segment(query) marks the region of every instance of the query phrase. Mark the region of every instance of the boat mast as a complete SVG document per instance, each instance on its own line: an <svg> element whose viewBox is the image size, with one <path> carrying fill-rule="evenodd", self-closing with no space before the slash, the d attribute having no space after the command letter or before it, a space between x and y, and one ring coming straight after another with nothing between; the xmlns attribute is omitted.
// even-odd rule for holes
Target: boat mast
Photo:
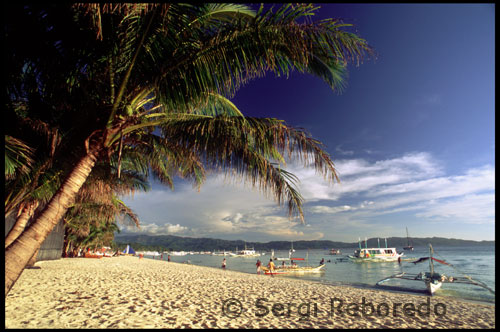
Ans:
<svg viewBox="0 0 500 332"><path fill-rule="evenodd" d="M407 245L409 248L410 245L409 236L407 227L406 226L407 240Z"/></svg>
<svg viewBox="0 0 500 332"><path fill-rule="evenodd" d="M434 269L432 256L433 254L433 249L431 244L429 244L430 249L429 247L430 255L429 262L431 277L432 278L434 274Z"/></svg>

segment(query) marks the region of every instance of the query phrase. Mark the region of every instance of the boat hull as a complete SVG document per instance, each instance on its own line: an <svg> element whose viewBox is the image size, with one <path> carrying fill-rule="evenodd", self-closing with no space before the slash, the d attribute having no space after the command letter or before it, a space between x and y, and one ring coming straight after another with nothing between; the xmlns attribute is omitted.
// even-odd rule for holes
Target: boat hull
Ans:
<svg viewBox="0 0 500 332"><path fill-rule="evenodd" d="M297 268L290 267L282 268L282 267L274 269L273 271L270 271L267 267L263 267L264 274L269 275L295 274L316 273L322 272L322 268L325 266L324 264L316 267L295 267Z"/></svg>
<svg viewBox="0 0 500 332"><path fill-rule="evenodd" d="M426 281L426 285L428 293L431 295L433 295L437 290L441 288L442 284L442 282L438 281Z"/></svg>
<svg viewBox="0 0 500 332"><path fill-rule="evenodd" d="M369 258L351 256L350 254L349 259L350 259L355 262L393 262L398 261L399 258L402 258L402 255L385 257L367 257Z"/></svg>
<svg viewBox="0 0 500 332"><path fill-rule="evenodd" d="M246 258L259 257L262 255L257 253L255 254L230 254L231 257L241 257Z"/></svg>
<svg viewBox="0 0 500 332"><path fill-rule="evenodd" d="M347 256L352 260L356 262L388 262L397 261L401 259L404 253L398 253L395 248L389 248L361 248L355 251L353 255Z"/></svg>

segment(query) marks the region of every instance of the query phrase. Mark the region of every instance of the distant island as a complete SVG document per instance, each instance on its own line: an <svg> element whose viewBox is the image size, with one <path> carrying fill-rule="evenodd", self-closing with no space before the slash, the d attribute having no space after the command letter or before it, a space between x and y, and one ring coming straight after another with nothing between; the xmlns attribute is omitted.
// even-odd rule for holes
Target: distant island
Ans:
<svg viewBox="0 0 500 332"><path fill-rule="evenodd" d="M227 240L208 238L200 238L184 237L169 235L155 235L157 236L138 234L115 234L115 243L117 247L125 247L128 243L136 250L177 251L202 251L225 250L233 251L237 248L243 250L245 245L252 247L257 251L282 250L286 250L290 249L291 241L272 241L264 243L258 242L249 242L241 240ZM434 246L475 246L494 245L496 241L478 241L449 238L435 237L427 238L412 238L413 247L426 246L430 243ZM353 248L358 247L358 242L339 242L327 240L312 240L310 241L293 241L293 245L294 249L319 249L342 248ZM389 247L401 248L407 245L407 239L404 237L388 237L387 242ZM377 238L371 238L367 240L368 247L378 247L378 242ZM380 238L380 246L385 246L385 238ZM364 246L364 239L361 244Z"/></svg>

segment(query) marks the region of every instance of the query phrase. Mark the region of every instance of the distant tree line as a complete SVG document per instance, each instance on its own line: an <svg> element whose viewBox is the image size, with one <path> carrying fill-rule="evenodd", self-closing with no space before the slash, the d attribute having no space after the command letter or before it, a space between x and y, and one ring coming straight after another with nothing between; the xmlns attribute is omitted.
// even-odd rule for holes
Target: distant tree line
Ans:
<svg viewBox="0 0 500 332"><path fill-rule="evenodd" d="M160 235L156 236L144 235L119 234L115 236L115 248L123 250L128 243L136 250L143 251L179 251L183 250L192 251L211 251L226 250L231 251L244 249L245 245L253 248L258 251L279 250L287 250L291 248L291 241L272 241L264 243L256 242L246 242L242 240L227 240L207 238L198 238L182 237L170 235ZM478 241L433 237L431 238L414 238L410 241L414 247L426 246L430 243L434 246L465 246L494 245L494 241ZM309 249L352 248L358 247L358 242L340 242L325 240L315 240L311 241L293 241L293 248L298 250ZM407 245L407 239L403 237L391 237L387 239L387 246L392 247L401 248ZM367 240L367 247L378 247L380 242L380 247L385 247L385 238L371 238ZM362 240L360 245L365 246L364 240Z"/></svg>

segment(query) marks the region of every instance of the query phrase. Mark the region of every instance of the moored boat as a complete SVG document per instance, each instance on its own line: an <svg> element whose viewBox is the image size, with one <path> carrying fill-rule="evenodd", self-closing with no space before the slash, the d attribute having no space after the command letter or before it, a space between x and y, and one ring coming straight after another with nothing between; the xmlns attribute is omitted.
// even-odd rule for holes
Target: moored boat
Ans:
<svg viewBox="0 0 500 332"><path fill-rule="evenodd" d="M172 251L168 253L172 256L184 256L188 254L188 252L182 251Z"/></svg>
<svg viewBox="0 0 500 332"><path fill-rule="evenodd" d="M138 251L137 254L142 254L144 256L153 256L153 257L157 256L161 256L161 253L160 253L156 251Z"/></svg>
<svg viewBox="0 0 500 332"><path fill-rule="evenodd" d="M410 244L410 240L408 232L408 228L406 226L407 240L407 246L404 246L403 249L406 250L413 251L414 247Z"/></svg>
<svg viewBox="0 0 500 332"><path fill-rule="evenodd" d="M262 255L254 250L254 248L247 248L245 244L245 249L238 251L235 253L231 253L229 254L233 257L257 257Z"/></svg>
<svg viewBox="0 0 500 332"><path fill-rule="evenodd" d="M318 273L323 272L322 269L324 268L325 264L324 264L314 267L301 267L296 265L280 266L276 267L273 271L270 271L268 267L262 267L262 269L266 275L276 274L280 275L285 274L295 274L314 273Z"/></svg>
<svg viewBox="0 0 500 332"><path fill-rule="evenodd" d="M214 250L215 251L211 253L211 255L218 256L230 256L232 253L228 251L225 251L225 250L217 252Z"/></svg>
<svg viewBox="0 0 500 332"><path fill-rule="evenodd" d="M365 248L361 248L361 242L359 239L359 249L355 250L354 254L347 256L352 260L356 262L387 262L396 261L400 260L404 253L398 253L395 248L391 248L387 247L387 240L384 248L379 247L377 248L368 248L366 237L365 240Z"/></svg>
<svg viewBox="0 0 500 332"><path fill-rule="evenodd" d="M424 261L429 260L429 266L430 272L421 272L418 274L407 274L405 272L388 277L381 280L376 283L377 286L393 279L397 279L415 281L421 281L425 283L426 291L429 295L433 295L436 291L440 289L443 284L450 283L475 285L486 289L495 295L495 292L485 284L479 281L473 280L469 276L461 277L448 277L443 274L437 273L434 270L434 262L453 267L453 265L443 260L437 259L433 257L434 251L431 245L429 243L429 257L423 257L411 263L417 264Z"/></svg>
<svg viewBox="0 0 500 332"><path fill-rule="evenodd" d="M306 255L306 259L297 257L292 257L292 250L289 250L289 258L274 258L274 250L272 253L271 260L278 260L283 261L281 265L277 264L272 272L267 266L262 266L262 269L266 275L272 275L279 274L277 275L290 274L295 274L318 273L323 272L324 265L322 260L319 266L308 266L307 263L308 252ZM295 261L303 261L306 260L306 266L301 266L297 265ZM284 263L287 261L291 262L288 264Z"/></svg>
<svg viewBox="0 0 500 332"><path fill-rule="evenodd" d="M329 253L331 255L341 255L342 253L340 249L331 249Z"/></svg>

